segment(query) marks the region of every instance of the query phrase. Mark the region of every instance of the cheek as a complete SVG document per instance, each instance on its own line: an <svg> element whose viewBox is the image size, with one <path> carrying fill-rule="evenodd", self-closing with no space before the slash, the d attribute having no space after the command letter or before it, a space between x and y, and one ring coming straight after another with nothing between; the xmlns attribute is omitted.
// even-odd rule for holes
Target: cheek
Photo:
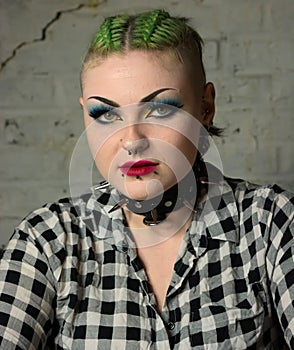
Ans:
<svg viewBox="0 0 294 350"><path fill-rule="evenodd" d="M97 153L95 160L95 165L99 172L105 180L109 181L111 174L113 171L112 167L113 165L111 157L107 152L102 150Z"/></svg>
<svg viewBox="0 0 294 350"><path fill-rule="evenodd" d="M89 122L85 119L86 132L88 145L93 158L95 161L96 166L103 177L107 176L111 163L115 156L118 151L118 145L117 147L118 142L115 138L107 139L102 137L101 133L101 129L99 129L99 125L95 124L95 122Z"/></svg>
<svg viewBox="0 0 294 350"><path fill-rule="evenodd" d="M115 162L117 154L118 154L118 148L116 145L116 140L110 140L103 143L97 150L95 156L95 162L98 169L104 177L108 177L110 168L111 168L113 161Z"/></svg>
<svg viewBox="0 0 294 350"><path fill-rule="evenodd" d="M180 142L179 147L180 150L187 159L192 166L195 161L197 152L196 148L189 140L185 139L186 140L181 140L181 144Z"/></svg>
<svg viewBox="0 0 294 350"><path fill-rule="evenodd" d="M169 143L177 149L178 149L181 154L188 160L192 166L196 158L197 150L192 141L191 141L186 137L182 134L174 131L174 132L170 133L169 137L165 140Z"/></svg>

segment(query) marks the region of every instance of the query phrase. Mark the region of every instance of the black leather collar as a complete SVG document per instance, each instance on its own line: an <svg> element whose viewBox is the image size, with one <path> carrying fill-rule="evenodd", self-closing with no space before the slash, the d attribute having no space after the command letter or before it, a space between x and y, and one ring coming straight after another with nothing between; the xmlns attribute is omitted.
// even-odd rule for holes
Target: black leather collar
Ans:
<svg viewBox="0 0 294 350"><path fill-rule="evenodd" d="M187 176L178 183L159 195L150 199L140 201L138 200L131 199L121 194L122 201L126 203L127 208L134 213L144 216L143 223L149 226L157 225L165 219L167 214L173 211L181 208L185 205L188 205L193 208L195 207L197 196L197 184L193 170Z"/></svg>
<svg viewBox="0 0 294 350"><path fill-rule="evenodd" d="M158 196L147 200L140 201L132 199L120 193L120 200L110 209L109 213L119 209L125 206L131 211L137 214L144 216L143 223L149 226L157 225L165 219L167 214L175 210L177 210L185 206L194 211L199 202L208 191L208 185L212 183L218 183L222 177L221 171L213 165L203 161L201 157L198 157L191 171L178 183Z"/></svg>

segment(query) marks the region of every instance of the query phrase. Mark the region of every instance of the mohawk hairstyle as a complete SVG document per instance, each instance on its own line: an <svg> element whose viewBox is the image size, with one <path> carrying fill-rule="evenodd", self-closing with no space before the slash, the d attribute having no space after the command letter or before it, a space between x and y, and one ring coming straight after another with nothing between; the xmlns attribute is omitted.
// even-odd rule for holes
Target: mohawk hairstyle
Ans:
<svg viewBox="0 0 294 350"><path fill-rule="evenodd" d="M106 18L94 36L82 64L82 72L88 67L99 60L103 60L109 55L115 53L126 53L133 50L158 51L170 50L175 52L177 56L181 59L181 51L186 49L197 63L199 61L204 83L206 79L202 56L203 41L198 32L191 27L188 23L188 19L184 17L178 17L172 16L166 11L162 9L158 9L140 13L136 15L130 15L122 14ZM209 129L210 135L220 136L223 130L214 126Z"/></svg>

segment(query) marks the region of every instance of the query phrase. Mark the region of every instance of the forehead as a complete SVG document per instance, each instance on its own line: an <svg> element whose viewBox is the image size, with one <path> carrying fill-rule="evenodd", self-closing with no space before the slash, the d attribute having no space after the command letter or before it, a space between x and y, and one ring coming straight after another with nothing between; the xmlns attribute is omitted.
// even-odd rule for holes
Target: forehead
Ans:
<svg viewBox="0 0 294 350"><path fill-rule="evenodd" d="M192 88L188 72L184 64L179 61L175 56L168 52L157 53L141 51L132 51L126 54L111 55L104 60L99 64L86 70L83 75L83 95L86 98L94 94L114 99L120 104L136 102L143 96L163 87L173 88L182 92L188 88Z"/></svg>

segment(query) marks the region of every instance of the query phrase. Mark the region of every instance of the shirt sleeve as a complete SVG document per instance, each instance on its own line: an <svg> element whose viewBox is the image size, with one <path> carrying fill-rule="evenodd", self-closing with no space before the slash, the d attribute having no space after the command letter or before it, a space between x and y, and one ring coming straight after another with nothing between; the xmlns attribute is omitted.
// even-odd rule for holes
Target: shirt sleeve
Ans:
<svg viewBox="0 0 294 350"><path fill-rule="evenodd" d="M25 220L15 232L1 256L0 265L0 348L5 350L16 349L30 350L35 349L43 349L52 333L54 328L56 295L55 280L42 246L35 237L36 233L31 225Z"/></svg>
<svg viewBox="0 0 294 350"><path fill-rule="evenodd" d="M286 192L278 195L274 203L273 214L271 218L269 237L269 244L267 256L267 264L273 303L286 341L291 349L294 349L294 261L294 198Z"/></svg>

